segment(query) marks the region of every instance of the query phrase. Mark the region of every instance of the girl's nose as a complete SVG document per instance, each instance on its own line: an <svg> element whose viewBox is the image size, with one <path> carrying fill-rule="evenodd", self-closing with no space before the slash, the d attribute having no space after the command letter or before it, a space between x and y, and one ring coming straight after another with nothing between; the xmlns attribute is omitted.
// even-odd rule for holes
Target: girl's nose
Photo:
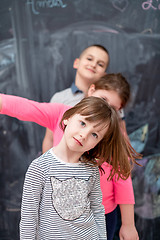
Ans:
<svg viewBox="0 0 160 240"><path fill-rule="evenodd" d="M85 131L81 131L80 133L80 137L84 139L86 139L88 133Z"/></svg>
<svg viewBox="0 0 160 240"><path fill-rule="evenodd" d="M81 138L84 138L84 134L82 133L79 134Z"/></svg>

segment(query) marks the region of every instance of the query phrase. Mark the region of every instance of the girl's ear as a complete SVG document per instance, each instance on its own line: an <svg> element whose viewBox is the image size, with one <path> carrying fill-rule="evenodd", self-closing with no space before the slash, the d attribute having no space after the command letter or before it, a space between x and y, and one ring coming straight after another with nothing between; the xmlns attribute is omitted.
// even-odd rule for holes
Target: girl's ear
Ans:
<svg viewBox="0 0 160 240"><path fill-rule="evenodd" d="M63 122L63 123L66 127L68 123L68 119L64 119Z"/></svg>
<svg viewBox="0 0 160 240"><path fill-rule="evenodd" d="M88 96L92 96L92 95L95 91L95 85L93 84L91 84L88 90Z"/></svg>
<svg viewBox="0 0 160 240"><path fill-rule="evenodd" d="M79 64L80 59L78 58L77 57L74 61L73 66L74 69L77 69Z"/></svg>

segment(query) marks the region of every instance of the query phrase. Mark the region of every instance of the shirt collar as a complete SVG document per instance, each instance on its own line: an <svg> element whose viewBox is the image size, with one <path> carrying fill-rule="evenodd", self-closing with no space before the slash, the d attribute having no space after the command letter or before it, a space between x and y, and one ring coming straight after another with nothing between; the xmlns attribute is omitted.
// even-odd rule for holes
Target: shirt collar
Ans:
<svg viewBox="0 0 160 240"><path fill-rule="evenodd" d="M81 93L83 92L79 89L77 87L74 82L73 82L71 86L72 93L74 94L79 92Z"/></svg>

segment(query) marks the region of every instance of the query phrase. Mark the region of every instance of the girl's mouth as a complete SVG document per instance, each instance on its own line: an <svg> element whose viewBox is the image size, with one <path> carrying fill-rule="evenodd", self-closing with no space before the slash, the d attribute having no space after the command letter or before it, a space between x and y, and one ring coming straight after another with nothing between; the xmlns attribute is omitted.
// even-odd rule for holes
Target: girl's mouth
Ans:
<svg viewBox="0 0 160 240"><path fill-rule="evenodd" d="M74 137L73 137L76 142L81 146L84 146L82 144L79 140Z"/></svg>

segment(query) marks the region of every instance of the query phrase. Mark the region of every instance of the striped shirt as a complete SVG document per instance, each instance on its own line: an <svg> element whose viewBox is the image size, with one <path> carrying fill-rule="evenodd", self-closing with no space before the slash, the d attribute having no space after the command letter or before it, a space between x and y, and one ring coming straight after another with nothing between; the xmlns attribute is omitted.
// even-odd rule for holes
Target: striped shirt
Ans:
<svg viewBox="0 0 160 240"><path fill-rule="evenodd" d="M81 162L77 163L66 163L56 157L51 148L50 150L32 162L27 171L24 184L21 210L20 233L20 239L23 240L29 239L52 240L99 240L106 239L106 231L104 213L104 208L102 205L102 196L100 187L99 174L98 168Z"/></svg>

